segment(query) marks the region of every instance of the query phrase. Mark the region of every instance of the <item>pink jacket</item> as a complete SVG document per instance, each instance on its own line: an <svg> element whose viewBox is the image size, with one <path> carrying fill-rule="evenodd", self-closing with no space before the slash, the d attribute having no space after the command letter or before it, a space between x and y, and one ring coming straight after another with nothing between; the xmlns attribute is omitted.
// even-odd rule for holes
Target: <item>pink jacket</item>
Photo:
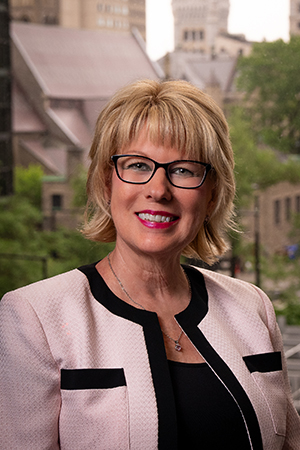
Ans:
<svg viewBox="0 0 300 450"><path fill-rule="evenodd" d="M29 450L82 450L87 449L176 450L176 421L173 395L162 335L156 314L134 308L114 296L96 270L93 264L31 285L6 294L0 304L0 449ZM194 292L188 308L176 316L176 320L198 349L212 369L229 391L238 405L248 433L250 446L254 450L300 450L300 422L291 400L284 357L281 370L282 342L271 303L264 293L252 285L209 271L185 267Z"/></svg>

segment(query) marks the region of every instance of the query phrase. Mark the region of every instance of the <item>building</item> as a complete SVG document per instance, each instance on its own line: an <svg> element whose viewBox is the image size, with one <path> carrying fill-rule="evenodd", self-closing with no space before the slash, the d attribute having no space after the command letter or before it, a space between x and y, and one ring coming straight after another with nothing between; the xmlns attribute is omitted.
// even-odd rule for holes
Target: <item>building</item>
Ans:
<svg viewBox="0 0 300 450"><path fill-rule="evenodd" d="M202 53L212 53L214 49L216 37L221 33L227 31L228 26L229 4L229 0L184 0L173 0L172 4L174 19L175 45L175 49L181 49L187 51L198 51Z"/></svg>
<svg viewBox="0 0 300 450"><path fill-rule="evenodd" d="M300 1L298 0L290 0L290 35L300 35Z"/></svg>
<svg viewBox="0 0 300 450"><path fill-rule="evenodd" d="M293 228L293 219L296 214L300 214L300 184L295 184L285 181L271 186L261 191L257 191L256 195L258 199L258 214L255 220L254 207L252 209L253 213L251 217L249 210L243 220L245 227L245 239L253 243L255 232L259 231L259 240L263 250L268 255L276 253L281 254L288 254L292 257L296 249L295 244L297 244L299 236L297 237L290 235Z"/></svg>
<svg viewBox="0 0 300 450"><path fill-rule="evenodd" d="M146 37L146 21L145 0L46 0L10 0L10 13L13 20L44 24L57 24L64 27L70 28L105 29L110 31L127 32L134 27L136 27L145 41Z"/></svg>
<svg viewBox="0 0 300 450"><path fill-rule="evenodd" d="M60 8L59 0L9 0L10 14L13 20L43 24L59 24L60 16L59 12Z"/></svg>
<svg viewBox="0 0 300 450"><path fill-rule="evenodd" d="M32 163L39 164L43 167L45 175L43 186L43 210L46 228L53 224L53 216L61 224L74 226L76 222L70 213L72 206L72 193L71 182L79 166L88 166L88 153L97 116L103 107L117 89L140 78L160 79L164 77L160 67L149 59L146 53L143 39L135 29L132 33L121 34L113 32L62 28L62 27L13 22L11 26L13 86L13 147L15 164L26 166Z"/></svg>
<svg viewBox="0 0 300 450"><path fill-rule="evenodd" d="M219 54L226 54L230 56L236 56L237 54L248 53L250 46L243 35L232 35L228 34L228 19L230 7L230 0L184 0L173 0L172 4L174 19L174 35L175 51L181 50L187 52L197 52L204 55L215 56Z"/></svg>
<svg viewBox="0 0 300 450"><path fill-rule="evenodd" d="M225 107L226 103L232 102L237 96L234 84L234 78L237 59L242 54L246 55L250 53L252 44L247 41L243 35L229 35L228 30L228 19L230 4L229 0L188 0L184 1L178 0L172 0L174 20L174 35L175 47L174 52L169 53L158 61L163 69L167 78L184 79L191 82L214 97L221 107Z"/></svg>

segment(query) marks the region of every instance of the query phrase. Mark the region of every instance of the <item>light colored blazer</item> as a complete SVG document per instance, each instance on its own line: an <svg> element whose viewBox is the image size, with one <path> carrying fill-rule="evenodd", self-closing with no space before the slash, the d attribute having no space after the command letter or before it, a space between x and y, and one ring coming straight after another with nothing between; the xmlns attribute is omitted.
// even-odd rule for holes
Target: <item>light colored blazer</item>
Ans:
<svg viewBox="0 0 300 450"><path fill-rule="evenodd" d="M152 449L175 450L177 446L175 404L161 330L156 313L136 309L114 296L96 270L94 264L31 285L6 294L0 304L0 447L6 450L58 449L67 450L101 449L106 450L148 450ZM281 369L282 343L272 305L264 293L252 285L209 271L184 267L192 285L192 299L187 309L176 316L178 323L231 394L239 408L249 437L249 448L255 450L300 450L300 422L291 400L284 358Z"/></svg>

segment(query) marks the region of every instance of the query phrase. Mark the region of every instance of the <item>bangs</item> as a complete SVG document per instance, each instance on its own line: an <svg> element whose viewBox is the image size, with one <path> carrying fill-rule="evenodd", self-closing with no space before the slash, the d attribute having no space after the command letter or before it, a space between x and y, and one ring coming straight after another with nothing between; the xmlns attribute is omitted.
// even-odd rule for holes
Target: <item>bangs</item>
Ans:
<svg viewBox="0 0 300 450"><path fill-rule="evenodd" d="M190 110L183 105L179 108L170 107L166 103L160 102L156 104L146 105L143 109L137 108L130 115L126 114L123 118L120 118L116 139L117 147L116 152L129 146L133 141L137 140L141 133L146 131L150 142L157 146L162 146L168 148L174 148L179 151L183 159L190 159L204 162L211 163L210 158L212 154L212 150L218 146L216 134L209 121L203 116L202 111L197 111L192 114Z"/></svg>

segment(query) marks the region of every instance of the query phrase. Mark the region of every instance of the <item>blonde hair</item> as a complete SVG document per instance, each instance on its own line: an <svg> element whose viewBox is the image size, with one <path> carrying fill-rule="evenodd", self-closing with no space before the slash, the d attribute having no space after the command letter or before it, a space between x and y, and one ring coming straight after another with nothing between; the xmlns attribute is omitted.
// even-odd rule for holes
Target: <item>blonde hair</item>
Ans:
<svg viewBox="0 0 300 450"><path fill-rule="evenodd" d="M106 194L111 178L112 169L111 156L130 145L146 127L150 141L155 144L177 149L184 157L210 163L213 168L211 172L214 182L214 193L215 207L210 217L201 227L193 241L184 249L183 255L190 257L197 257L210 264L224 253L227 247L223 234L226 228L233 226L233 202L235 193L234 162L228 127L224 114L211 97L205 94L190 83L183 81L164 81L142 80L127 86L118 91L103 109L98 118L90 151L91 164L88 172L87 187L88 198L85 223L83 231L86 237L94 241L109 242L115 241L116 233Z"/></svg>

